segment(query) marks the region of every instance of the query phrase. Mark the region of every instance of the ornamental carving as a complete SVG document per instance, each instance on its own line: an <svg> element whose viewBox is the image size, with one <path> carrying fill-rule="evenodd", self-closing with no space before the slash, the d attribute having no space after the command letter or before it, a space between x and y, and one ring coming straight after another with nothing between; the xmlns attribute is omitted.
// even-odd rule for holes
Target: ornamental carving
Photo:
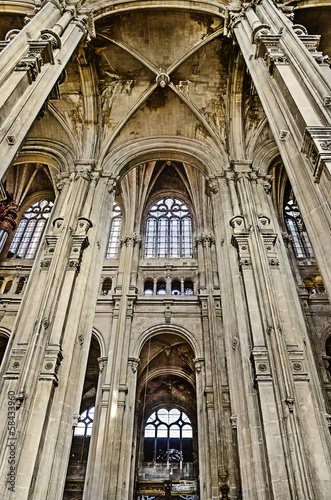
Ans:
<svg viewBox="0 0 331 500"><path fill-rule="evenodd" d="M125 245L127 247L133 247L137 244L140 245L142 240L142 238L135 233L128 233L120 240L121 244L121 245Z"/></svg>
<svg viewBox="0 0 331 500"><path fill-rule="evenodd" d="M137 370L140 360L139 358L131 357L128 358L128 363L131 368L133 374L135 374Z"/></svg>
<svg viewBox="0 0 331 500"><path fill-rule="evenodd" d="M322 149L326 151L331 151L331 140L326 140L328 141L320 141L321 150Z"/></svg>
<svg viewBox="0 0 331 500"><path fill-rule="evenodd" d="M217 179L214 179L210 180L208 185L211 193L216 194L219 192L219 183Z"/></svg>
<svg viewBox="0 0 331 500"><path fill-rule="evenodd" d="M156 76L156 82L161 88L165 88L170 82L170 76L165 73L161 73Z"/></svg>
<svg viewBox="0 0 331 500"><path fill-rule="evenodd" d="M2 229L9 233L16 229L16 224L15 219L17 218L18 206L13 199L13 194L6 191L7 199L0 202L0 229Z"/></svg>

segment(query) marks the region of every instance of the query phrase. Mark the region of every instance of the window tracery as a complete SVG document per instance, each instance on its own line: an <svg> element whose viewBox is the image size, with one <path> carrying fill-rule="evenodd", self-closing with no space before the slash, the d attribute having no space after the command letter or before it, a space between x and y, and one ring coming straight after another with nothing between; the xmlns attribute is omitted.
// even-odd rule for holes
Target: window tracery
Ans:
<svg viewBox="0 0 331 500"><path fill-rule="evenodd" d="M106 259L117 258L119 246L120 238L122 223L122 214L120 206L115 202L113 206L113 211L111 217L112 220L110 233L106 255Z"/></svg>
<svg viewBox="0 0 331 500"><path fill-rule="evenodd" d="M161 408L156 411L147 419L144 432L144 462L164 463L179 462L191 462L193 459L193 431L191 421L185 413L176 408L172 408L168 410L165 408Z"/></svg>
<svg viewBox="0 0 331 500"><path fill-rule="evenodd" d="M166 197L159 200L150 208L146 222L145 257L150 258L171 258L192 257L192 219L187 205L183 202L176 198L170 197Z"/></svg>
<svg viewBox="0 0 331 500"><path fill-rule="evenodd" d="M295 254L297 258L314 258L314 254L309 240L308 235L304 228L300 212L296 204L294 199L289 199L287 203L284 208L284 217L287 228L292 237L292 243Z"/></svg>
<svg viewBox="0 0 331 500"><path fill-rule="evenodd" d="M47 221L53 206L53 202L49 200L41 200L30 206L24 213L15 232L14 237L9 249L7 257L12 257L26 259L33 259L36 253Z"/></svg>

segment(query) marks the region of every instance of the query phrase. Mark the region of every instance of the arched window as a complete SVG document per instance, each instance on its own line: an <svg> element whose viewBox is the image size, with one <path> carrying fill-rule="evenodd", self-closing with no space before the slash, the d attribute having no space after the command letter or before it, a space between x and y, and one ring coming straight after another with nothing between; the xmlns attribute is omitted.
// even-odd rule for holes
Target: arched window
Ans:
<svg viewBox="0 0 331 500"><path fill-rule="evenodd" d="M150 258L169 258L192 257L192 222L190 213L187 206L181 201L175 198L167 197L156 202L151 208L148 214L146 222L145 257Z"/></svg>
<svg viewBox="0 0 331 500"><path fill-rule="evenodd" d="M13 282L13 278L8 278L6 282L5 287L3 292L4 294L9 293L9 292L11 289Z"/></svg>
<svg viewBox="0 0 331 500"><path fill-rule="evenodd" d="M42 200L35 203L26 210L16 230L12 243L11 243L7 257L13 257L27 259L33 259L35 255L47 220L53 206L53 202L46 200Z"/></svg>
<svg viewBox="0 0 331 500"><path fill-rule="evenodd" d="M185 280L184 283L184 294L187 295L194 295L194 293L193 282L190 280Z"/></svg>
<svg viewBox="0 0 331 500"><path fill-rule="evenodd" d="M163 280L159 280L157 283L157 295L165 295L167 293L166 290L166 282Z"/></svg>
<svg viewBox="0 0 331 500"><path fill-rule="evenodd" d="M154 291L154 284L152 280L146 280L144 284L144 295L153 295Z"/></svg>
<svg viewBox="0 0 331 500"><path fill-rule="evenodd" d="M117 258L119 245L120 237L122 222L122 216L121 209L117 203L114 203L112 215L112 218L110 234L108 244L106 256L106 259Z"/></svg>
<svg viewBox="0 0 331 500"><path fill-rule="evenodd" d="M290 198L284 208L284 217L286 224L288 230L292 237L292 243L295 254L297 258L304 258L308 257L313 258L314 256L313 252L307 233L304 229L302 221L300 212L294 200Z"/></svg>
<svg viewBox="0 0 331 500"><path fill-rule="evenodd" d="M164 463L183 462L193 462L193 431L190 419L185 413L176 408L169 409L161 408L151 414L147 420L144 432L144 462Z"/></svg>
<svg viewBox="0 0 331 500"><path fill-rule="evenodd" d="M181 293L181 285L180 281L176 280L173 280L171 284L171 294L174 295L180 295Z"/></svg>
<svg viewBox="0 0 331 500"><path fill-rule="evenodd" d="M20 278L18 283L17 285L16 292L14 293L19 294L21 294L22 293L25 282L26 277L21 277L23 278Z"/></svg>
<svg viewBox="0 0 331 500"><path fill-rule="evenodd" d="M77 460L86 460L87 458L92 430L93 423L95 410L94 406L86 410L80 415L80 419L74 431L74 437L72 445L71 455Z"/></svg>

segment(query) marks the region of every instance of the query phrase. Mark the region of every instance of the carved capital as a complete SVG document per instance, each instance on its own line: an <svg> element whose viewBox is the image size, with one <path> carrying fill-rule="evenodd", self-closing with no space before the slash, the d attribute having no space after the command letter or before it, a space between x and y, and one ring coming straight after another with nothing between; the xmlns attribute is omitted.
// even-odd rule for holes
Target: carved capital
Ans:
<svg viewBox="0 0 331 500"><path fill-rule="evenodd" d="M108 358L106 357L100 357L98 358L97 359L98 363L100 372L102 373L105 367L108 360Z"/></svg>
<svg viewBox="0 0 331 500"><path fill-rule="evenodd" d="M117 187L117 179L111 178L107 180L107 189L110 194L115 192Z"/></svg>
<svg viewBox="0 0 331 500"><path fill-rule="evenodd" d="M208 184L209 190L212 194L217 194L219 191L220 185L219 187L219 182L215 177L214 179L210 179Z"/></svg>
<svg viewBox="0 0 331 500"><path fill-rule="evenodd" d="M133 247L137 244L140 245L142 240L142 238L135 233L128 233L120 240L121 244L121 245L125 245L127 247Z"/></svg>
<svg viewBox="0 0 331 500"><path fill-rule="evenodd" d="M205 358L195 358L193 359L195 370L198 373L200 373L204 365L205 360L203 359Z"/></svg>
<svg viewBox="0 0 331 500"><path fill-rule="evenodd" d="M137 370L140 360L139 358L131 357L128 358L128 363L131 368L133 374L135 374Z"/></svg>

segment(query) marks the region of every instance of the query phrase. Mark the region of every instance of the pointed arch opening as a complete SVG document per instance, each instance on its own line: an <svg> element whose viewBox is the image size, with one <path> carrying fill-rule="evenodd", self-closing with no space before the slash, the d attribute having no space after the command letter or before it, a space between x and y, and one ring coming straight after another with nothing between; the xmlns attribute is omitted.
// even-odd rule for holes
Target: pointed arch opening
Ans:
<svg viewBox="0 0 331 500"><path fill-rule="evenodd" d="M146 341L141 351L138 377L137 396L138 405L137 428L136 486L135 499L140 500L145 499L144 492L148 490L151 498L167 498L167 493L164 489L164 484L168 485L171 496L176 498L176 492L181 492L178 498L198 500L198 434L196 400L196 389L194 363L194 352L188 342L181 336L175 333L159 333Z"/></svg>

